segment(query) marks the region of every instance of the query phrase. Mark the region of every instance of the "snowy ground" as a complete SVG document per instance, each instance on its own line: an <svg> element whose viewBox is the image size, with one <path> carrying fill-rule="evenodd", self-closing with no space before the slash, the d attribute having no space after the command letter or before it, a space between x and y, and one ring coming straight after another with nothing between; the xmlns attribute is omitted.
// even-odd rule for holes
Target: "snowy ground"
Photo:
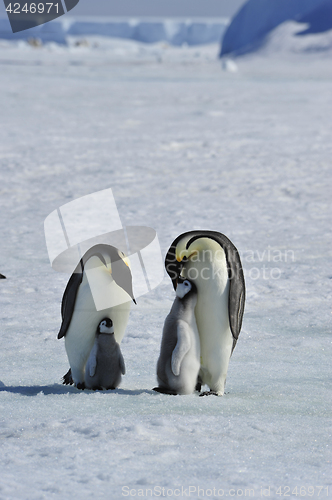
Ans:
<svg viewBox="0 0 332 500"><path fill-rule="evenodd" d="M8 277L0 282L1 317L0 384L1 415L0 499L114 499L137 496L157 496L204 498L237 497L262 498L262 487L270 498L325 498L332 493L331 466L331 249L331 89L332 69L328 52L312 54L252 55L223 65L231 71L222 71L217 46L175 49L163 44L152 46L96 38L78 47L74 38L68 47L47 46L37 49L22 43L0 42L0 195L1 210L0 271ZM174 297L170 279L134 304L122 348L127 370L121 387L114 392L95 393L62 386L60 381L68 366L63 342L55 339L60 323L60 302L68 277L51 269L43 236L43 222L49 213L70 200L111 186L124 225L149 225L157 230L164 255L170 243L181 232L197 228L218 230L229 236L241 252L247 280L247 301L243 330L230 364L225 397L165 396L153 392L162 325Z"/></svg>

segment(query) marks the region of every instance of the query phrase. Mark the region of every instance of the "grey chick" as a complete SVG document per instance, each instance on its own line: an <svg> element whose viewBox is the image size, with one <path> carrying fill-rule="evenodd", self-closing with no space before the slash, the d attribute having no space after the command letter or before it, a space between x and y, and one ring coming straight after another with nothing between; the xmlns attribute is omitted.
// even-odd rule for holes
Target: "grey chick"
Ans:
<svg viewBox="0 0 332 500"><path fill-rule="evenodd" d="M159 386L154 389L155 391L168 394L192 394L195 389L196 384L200 367L200 344L198 331L195 318L195 308L197 301L197 290L195 284L188 280L180 277L178 281L176 292L176 296L169 315L166 317L163 330L160 354L157 365L157 378Z"/></svg>
<svg viewBox="0 0 332 500"><path fill-rule="evenodd" d="M119 386L121 379L121 374L125 374L125 366L124 361L119 344L115 341L113 324L111 318L104 318L99 324L97 329L95 341L87 362L85 370L85 388L96 390L109 389L114 389Z"/></svg>

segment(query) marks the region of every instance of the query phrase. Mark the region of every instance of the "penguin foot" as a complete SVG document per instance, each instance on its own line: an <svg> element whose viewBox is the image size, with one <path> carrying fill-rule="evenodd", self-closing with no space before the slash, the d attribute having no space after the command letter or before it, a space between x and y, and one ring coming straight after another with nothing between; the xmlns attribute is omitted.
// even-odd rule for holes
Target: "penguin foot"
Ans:
<svg viewBox="0 0 332 500"><path fill-rule="evenodd" d="M67 373L62 377L62 383L65 385L73 385L74 383L72 376L71 369L69 369Z"/></svg>
<svg viewBox="0 0 332 500"><path fill-rule="evenodd" d="M160 393L172 395L176 395L179 394L175 391L174 390L160 387L154 387L153 390Z"/></svg>
<svg viewBox="0 0 332 500"><path fill-rule="evenodd" d="M205 396L213 395L218 396L220 395L217 392L213 391L205 391L199 394L200 397Z"/></svg>
<svg viewBox="0 0 332 500"><path fill-rule="evenodd" d="M86 389L85 388L85 383L83 382L84 383L80 383L76 384L76 388L82 390Z"/></svg>

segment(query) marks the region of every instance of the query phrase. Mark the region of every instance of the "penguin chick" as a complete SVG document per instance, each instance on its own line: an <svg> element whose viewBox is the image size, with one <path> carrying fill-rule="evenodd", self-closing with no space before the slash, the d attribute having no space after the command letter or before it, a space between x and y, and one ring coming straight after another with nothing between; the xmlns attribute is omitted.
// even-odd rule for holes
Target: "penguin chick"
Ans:
<svg viewBox="0 0 332 500"><path fill-rule="evenodd" d="M194 310L197 300L197 290L195 285L187 279L183 280L180 276L176 291L176 296L170 312L166 318L164 324L160 354L157 365L157 378L159 387L154 388L155 391L170 394L190 394L194 392L200 367L200 348L199 335L196 323Z"/></svg>
<svg viewBox="0 0 332 500"><path fill-rule="evenodd" d="M121 374L125 374L125 366L123 357L119 345L116 341L114 335L114 330L112 320L108 318L104 318L99 324L97 329L95 341L86 365L85 374L85 388L96 390L109 389L115 389L121 383Z"/></svg>

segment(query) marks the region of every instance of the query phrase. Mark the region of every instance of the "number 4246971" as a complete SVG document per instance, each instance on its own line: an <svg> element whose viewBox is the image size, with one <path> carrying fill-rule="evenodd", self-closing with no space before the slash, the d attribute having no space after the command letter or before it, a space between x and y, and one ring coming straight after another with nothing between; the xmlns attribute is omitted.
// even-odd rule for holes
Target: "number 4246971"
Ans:
<svg viewBox="0 0 332 500"><path fill-rule="evenodd" d="M56 10L56 13L59 13L59 3L32 3L28 6L27 2L22 7L20 3L14 3L12 8L12 3L9 3L6 9L7 12L13 14L23 14L21 13L30 14L38 13L41 14L45 13L49 14L53 6Z"/></svg>

